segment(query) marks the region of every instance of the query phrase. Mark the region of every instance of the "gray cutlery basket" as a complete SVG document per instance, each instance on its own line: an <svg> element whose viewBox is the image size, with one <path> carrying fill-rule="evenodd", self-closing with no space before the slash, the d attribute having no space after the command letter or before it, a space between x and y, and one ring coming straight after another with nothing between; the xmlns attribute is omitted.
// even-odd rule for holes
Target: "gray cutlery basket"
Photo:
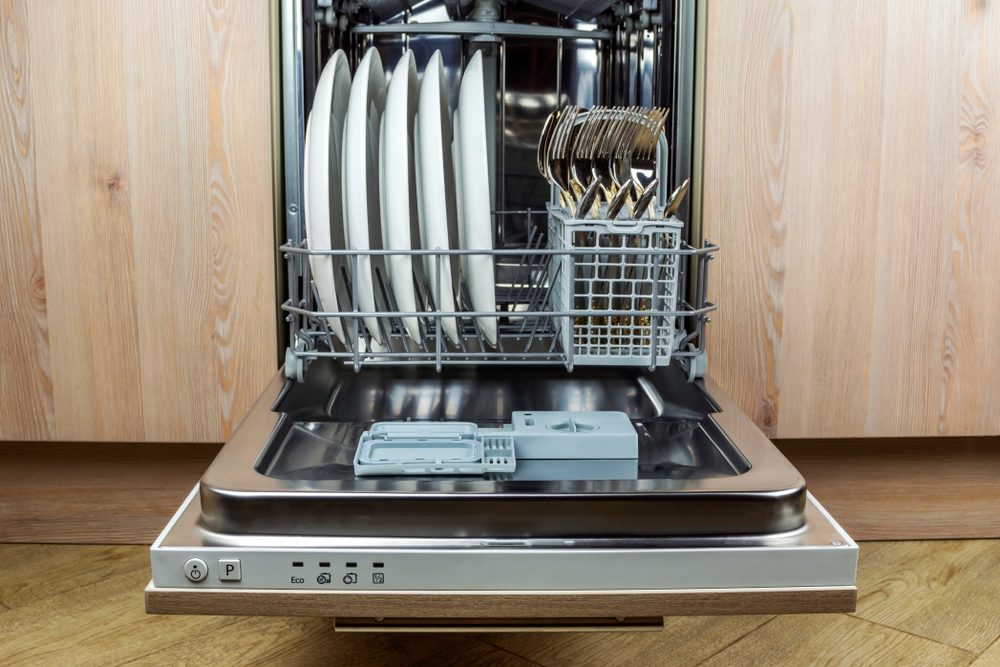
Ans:
<svg viewBox="0 0 1000 667"><path fill-rule="evenodd" d="M573 250L571 254L557 255L550 266L554 311L574 311L576 315L560 317L557 324L563 347L575 365L633 365L654 367L669 364L675 346L676 318L685 314L678 310L682 223L676 219L639 221L631 220L617 221L573 218L564 208L552 207L549 211L549 247L556 250Z"/></svg>

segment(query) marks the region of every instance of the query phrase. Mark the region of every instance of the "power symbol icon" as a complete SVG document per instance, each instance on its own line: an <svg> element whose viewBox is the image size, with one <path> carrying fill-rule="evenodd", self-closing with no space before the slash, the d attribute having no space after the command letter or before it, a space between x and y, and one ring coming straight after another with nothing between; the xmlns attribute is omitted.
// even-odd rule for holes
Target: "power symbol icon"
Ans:
<svg viewBox="0 0 1000 667"><path fill-rule="evenodd" d="M188 580L195 582L200 582L206 578L208 571L207 564L199 558L192 558L184 563L184 573Z"/></svg>

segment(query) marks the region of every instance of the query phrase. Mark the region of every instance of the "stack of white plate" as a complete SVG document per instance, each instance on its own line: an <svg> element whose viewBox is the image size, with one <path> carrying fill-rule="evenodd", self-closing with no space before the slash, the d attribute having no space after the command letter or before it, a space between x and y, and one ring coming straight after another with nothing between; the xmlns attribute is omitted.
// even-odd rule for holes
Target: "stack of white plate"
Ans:
<svg viewBox="0 0 1000 667"><path fill-rule="evenodd" d="M460 263L446 255L424 255L421 259L404 253L412 249L447 250L454 248L492 251L494 230L491 206L482 57L478 51L469 62L461 81L457 110L451 111L440 52L433 53L420 78L412 51L405 52L387 84L379 53L372 47L365 55L352 78L345 54L339 51L328 62L319 79L306 131L304 181L308 249L390 250L383 263L377 256L357 255L346 265L359 311L386 311L382 290L376 282L375 266L383 267L395 311L456 313L459 279L465 284L473 312L496 312L494 265L490 254L462 256ZM331 256L310 255L310 268L322 311L334 313L351 310L342 298L347 292L338 284L342 275ZM365 317L363 323L375 351L385 349L392 323L379 317ZM355 337L353 320L329 317L330 331L343 344ZM461 337L458 317L434 317L445 338L458 346ZM419 317L402 317L403 331L419 345L424 343L426 327ZM496 317L477 317L477 328L489 345L497 346ZM419 288L423 292L425 310L416 294ZM364 335L355 344L365 350Z"/></svg>

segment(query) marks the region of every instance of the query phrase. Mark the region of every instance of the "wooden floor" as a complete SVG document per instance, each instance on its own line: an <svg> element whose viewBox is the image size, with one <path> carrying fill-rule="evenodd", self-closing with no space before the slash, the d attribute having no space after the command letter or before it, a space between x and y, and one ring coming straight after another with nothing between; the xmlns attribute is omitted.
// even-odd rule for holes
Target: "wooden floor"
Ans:
<svg viewBox="0 0 1000 667"><path fill-rule="evenodd" d="M701 617L667 619L664 632L616 634L561 634L391 635L335 633L330 620L300 618L177 617L147 616L143 609L143 589L150 576L146 546L0 545L0 665L96 665L103 667L125 664L436 665L716 665L729 667L743 665L1000 665L1000 540L866 543L861 546L858 611L852 615Z"/></svg>

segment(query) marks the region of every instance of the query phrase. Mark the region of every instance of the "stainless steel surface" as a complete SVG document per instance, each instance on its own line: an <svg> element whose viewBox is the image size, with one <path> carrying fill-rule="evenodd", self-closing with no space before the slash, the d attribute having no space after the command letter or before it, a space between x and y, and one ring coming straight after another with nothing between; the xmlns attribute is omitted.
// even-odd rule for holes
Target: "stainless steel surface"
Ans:
<svg viewBox="0 0 1000 667"><path fill-rule="evenodd" d="M281 0L281 33L284 145L285 191L285 214L288 237L292 243L301 243L304 239L304 224L302 214L303 187L302 180L302 168L304 156L305 102L300 92L303 88L303 45L301 3L297 0ZM302 265L306 264L304 258L296 261Z"/></svg>
<svg viewBox="0 0 1000 667"><path fill-rule="evenodd" d="M579 217L598 217L597 196L602 192L608 205L614 200L615 194L629 184L634 187L637 197L644 200L646 206L631 211L633 219L642 217L658 190L659 178L668 176L665 161L668 153L663 129L670 110L654 107L617 107L595 106L581 112L579 107L569 106L555 111L547 118L538 142L537 156L538 172L561 191L551 205L561 205Z"/></svg>
<svg viewBox="0 0 1000 667"><path fill-rule="evenodd" d="M644 618L570 618L510 619L506 620L452 619L346 618L337 616L335 628L337 632L420 633L480 633L573 632L661 632L664 627L664 617Z"/></svg>
<svg viewBox="0 0 1000 667"><path fill-rule="evenodd" d="M671 194L664 206L662 217L665 219L676 215L684 201L690 186L690 179L685 179Z"/></svg>
<svg viewBox="0 0 1000 667"><path fill-rule="evenodd" d="M371 536L610 537L786 532L802 526L805 491L803 478L731 402L709 382L707 395L674 367L654 372L608 368L589 370L445 368L441 373L419 367L369 368L359 375L329 360L315 361L304 382L286 386L279 376L204 475L201 490L205 526L219 532L299 533ZM629 415L640 434L640 462L633 478L605 479L519 479L516 474L509 479L357 479L351 467L359 429L374 421L415 419L471 421L484 426L505 422L514 410L619 410ZM309 429L314 427L317 437L309 443Z"/></svg>
<svg viewBox="0 0 1000 667"><path fill-rule="evenodd" d="M546 173L550 182L557 186L560 191L560 201L564 202L571 212L575 210L573 203L578 196L572 187L570 170L573 144L572 139L574 126L580 111L579 107L571 105L561 110L554 133L554 137L546 158Z"/></svg>
<svg viewBox="0 0 1000 667"><path fill-rule="evenodd" d="M192 591L232 590L370 593L453 591L576 591L580 593L607 591L753 590L766 588L801 589L855 585L857 546L809 494L805 499L804 526L793 533L766 536L738 535L714 537L635 540L439 539L309 537L296 535L218 534L203 527L196 488L152 547L153 582L157 588L174 588ZM183 564L193 557L206 563L208 576L195 583L185 577ZM241 580L221 580L219 560L240 560Z"/></svg>
<svg viewBox="0 0 1000 667"><path fill-rule="evenodd" d="M606 40L610 38L610 33L602 30L581 30L505 22L479 21L451 21L436 23L420 23L359 25L352 28L352 32L363 35L378 35L382 34L401 35L487 35L501 37L510 37L544 39L558 39L562 38L575 39Z"/></svg>
<svg viewBox="0 0 1000 667"><path fill-rule="evenodd" d="M671 185L679 184L692 177L693 157L695 64L696 43L695 45L697 0L676 0L675 5L676 10L675 27L676 57L674 61L675 96L674 100L675 130L673 149L674 161L673 181ZM679 214L682 219L690 221L690 205L681 207Z"/></svg>
<svg viewBox="0 0 1000 667"><path fill-rule="evenodd" d="M576 207L580 215L586 217L596 217L600 214L595 208L598 203L598 199L600 182L593 179L583 192L578 201Z"/></svg>
<svg viewBox="0 0 1000 667"><path fill-rule="evenodd" d="M569 19L589 20L612 7L617 0L527 0L529 3L560 14Z"/></svg>
<svg viewBox="0 0 1000 667"><path fill-rule="evenodd" d="M614 193L608 204L605 216L609 219L616 219L623 208L634 191L634 183L630 180Z"/></svg>
<svg viewBox="0 0 1000 667"><path fill-rule="evenodd" d="M175 522L170 524L157 542L162 547L189 547L193 546L307 549L361 549L384 550L398 549L433 550L521 549L525 548L546 549L652 549L823 546L839 542L847 544L838 525L823 518L825 513L810 493L805 494L802 525L793 530L769 534L735 533L724 535L684 536L654 536L634 538L584 536L570 539L527 537L512 538L459 536L455 537L358 536L282 534L223 532L212 530L202 519L204 510L198 487L180 508Z"/></svg>
<svg viewBox="0 0 1000 667"><path fill-rule="evenodd" d="M637 198L633 213L633 218L639 219L643 218L648 214L653 203L659 181L657 178L653 178L645 187L644 191Z"/></svg>

